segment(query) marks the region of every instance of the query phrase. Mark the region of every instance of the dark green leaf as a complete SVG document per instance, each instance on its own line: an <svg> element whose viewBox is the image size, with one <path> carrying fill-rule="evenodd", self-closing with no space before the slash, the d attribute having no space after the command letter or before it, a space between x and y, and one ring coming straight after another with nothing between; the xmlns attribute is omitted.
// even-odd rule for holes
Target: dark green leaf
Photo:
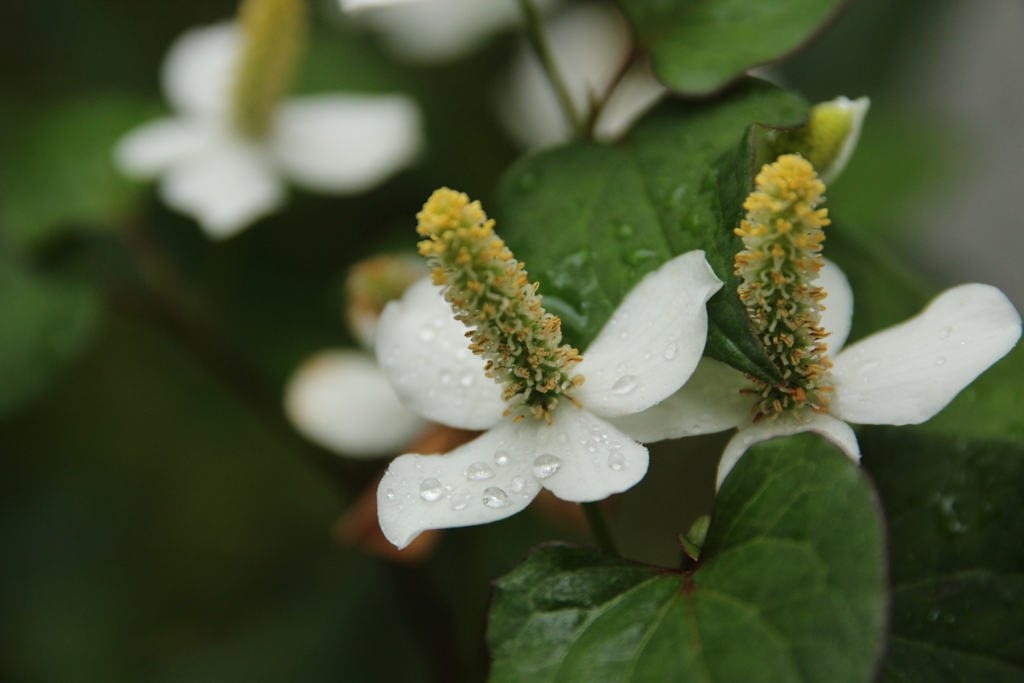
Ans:
<svg viewBox="0 0 1024 683"><path fill-rule="evenodd" d="M45 388L55 370L74 355L89 338L95 326L99 309L97 298L90 290L73 284L48 281L34 275L7 261L0 260L0 415L10 412Z"/></svg>
<svg viewBox="0 0 1024 683"><path fill-rule="evenodd" d="M738 282L732 273L734 256L743 245L732 230L739 225L743 201L752 187L754 123L787 128L801 124L808 105L801 97L752 80L726 98L710 105L663 104L645 117L624 142L611 146L580 143L526 157L508 170L499 189L498 230L540 285L546 307L561 317L566 341L584 350L638 280L670 258L693 249L704 249L714 270L727 284L709 303L710 330L706 354L767 380L776 379L777 372L754 334L736 292Z"/></svg>
<svg viewBox="0 0 1024 683"><path fill-rule="evenodd" d="M57 231L68 228L106 230L113 228L133 207L144 187L122 176L113 166L112 151L117 140L134 126L156 116L160 110L150 101L118 96L114 97L96 97L59 105L49 110L24 112L16 117L6 144L5 164L0 169L0 187L4 200L0 205L0 217L19 242L30 244L48 239Z"/></svg>
<svg viewBox="0 0 1024 683"><path fill-rule="evenodd" d="M641 43L649 49L656 75L668 86L678 92L691 95L708 95L723 88L753 67L779 60L801 47L829 22L835 19L845 4L844 0L705 0L620 0L635 28Z"/></svg>
<svg viewBox="0 0 1024 683"><path fill-rule="evenodd" d="M928 683L946 681L961 683L1007 683L1024 680L1024 536L1024 447L1018 443L972 441L925 434L923 428L872 428L861 433L864 466L875 476L889 520L893 589L892 635L884 682Z"/></svg>
<svg viewBox="0 0 1024 683"><path fill-rule="evenodd" d="M882 650L886 603L884 542L879 511L871 485L849 459L818 436L802 435L755 446L740 462L722 487L707 540L695 572L681 572L640 565L593 550L563 545L543 546L528 557L520 567L496 583L488 636L494 658L491 682L711 681L725 683L870 681Z"/></svg>

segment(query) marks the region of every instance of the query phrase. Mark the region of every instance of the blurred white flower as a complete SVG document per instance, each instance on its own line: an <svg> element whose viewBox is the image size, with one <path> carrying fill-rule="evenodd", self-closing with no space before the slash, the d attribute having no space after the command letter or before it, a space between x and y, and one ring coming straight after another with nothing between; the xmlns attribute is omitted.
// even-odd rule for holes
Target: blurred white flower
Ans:
<svg viewBox="0 0 1024 683"><path fill-rule="evenodd" d="M633 122L668 91L653 76L645 63L637 62L632 64L616 85L614 81L631 59L634 46L629 26L619 11L609 4L586 4L571 7L545 21L554 60L578 112L588 112L594 103L609 98L595 124L595 135L600 140L613 140L625 133ZM512 65L508 83L497 92L498 117L514 139L526 148L551 146L565 141L570 137L571 129L560 106L554 90L537 56L524 40Z"/></svg>
<svg viewBox="0 0 1024 683"><path fill-rule="evenodd" d="M355 12L354 19L369 26L383 37L388 48L399 57L417 63L441 63L455 59L479 46L498 31L520 24L520 10L517 0L339 0L342 10ZM556 0L544 0L538 4L542 7L554 5Z"/></svg>
<svg viewBox="0 0 1024 683"><path fill-rule="evenodd" d="M428 423L403 405L373 357L371 349L382 309L390 301L400 297L410 284L423 276L427 269L420 258L401 255L382 255L362 262L353 268L347 282L347 320L354 335L367 350L330 349L315 354L301 365L288 381L285 394L285 412L297 430L312 441L341 455L356 458L373 458L393 455L403 449L427 427Z"/></svg>
<svg viewBox="0 0 1024 683"><path fill-rule="evenodd" d="M242 46L242 34L235 21L189 30L173 44L165 61L162 76L163 89L176 114L139 127L120 140L114 151L116 165L127 175L141 179L160 179L160 195L168 205L195 218L211 238L227 238L280 207L286 199L286 180L308 190L330 193L358 193L373 187L413 160L421 145L421 124L418 106L405 95L328 94L290 98L276 108L267 137L258 140L238 134L232 123L232 92Z"/></svg>
<svg viewBox="0 0 1024 683"><path fill-rule="evenodd" d="M383 534L395 545L403 548L425 530L475 525L503 519L525 508L544 487L566 502L590 502L630 488L643 478L648 466L648 450L608 422L610 418L641 411L673 394L695 368L705 344L707 327L705 302L721 286L699 250L675 258L647 275L629 293L573 371L587 380L555 403L545 419L520 413L502 398L502 387L485 374L484 359L469 352L466 326L456 319L440 288L427 279L411 287L400 302L390 303L382 315L376 349L384 369L407 406L427 419L458 428L488 430L482 436L444 455L405 454L391 463L378 489L378 513Z"/></svg>
<svg viewBox="0 0 1024 683"><path fill-rule="evenodd" d="M947 290L935 298L920 314L900 324L874 334L848 347L842 348L851 328L854 298L846 277L835 264L827 261L820 274L820 285L828 295L821 317L822 326L829 334L827 338L832 364L829 379L834 388L825 414L807 408L754 422L750 409L756 399L740 392L752 386L742 373L705 357L689 380L678 393L645 412L612 421L622 430L645 443L666 439L740 428L728 444L719 464L718 482L719 486L747 449L761 441L803 432L816 432L833 442L855 461L861 456L855 434L846 423L902 425L922 423L937 414L966 386L1014 347L1021 334L1021 318L1002 291L984 284L966 284Z"/></svg>

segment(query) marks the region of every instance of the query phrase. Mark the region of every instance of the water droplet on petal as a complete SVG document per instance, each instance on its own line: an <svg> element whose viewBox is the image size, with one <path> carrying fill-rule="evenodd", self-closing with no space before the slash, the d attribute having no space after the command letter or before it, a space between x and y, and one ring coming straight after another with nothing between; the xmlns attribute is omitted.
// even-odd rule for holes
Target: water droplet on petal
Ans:
<svg viewBox="0 0 1024 683"><path fill-rule="evenodd" d="M481 462L476 462L468 467L466 473L467 478L473 480L480 480L489 479L494 477L494 471L488 464Z"/></svg>
<svg viewBox="0 0 1024 683"><path fill-rule="evenodd" d="M442 484L437 478L428 478L421 481L419 487L420 496L425 500L429 502L434 502L440 499L445 491Z"/></svg>
<svg viewBox="0 0 1024 683"><path fill-rule="evenodd" d="M671 344L665 349L664 354L665 359L670 361L675 359L678 354L678 347L675 343Z"/></svg>
<svg viewBox="0 0 1024 683"><path fill-rule="evenodd" d="M543 454L534 459L533 472L536 477L541 480L549 478L559 470L562 464L562 459L552 454Z"/></svg>
<svg viewBox="0 0 1024 683"><path fill-rule="evenodd" d="M483 495L483 501L486 506L495 509L504 507L510 504L508 496L502 489L494 487L489 487L484 490Z"/></svg>
<svg viewBox="0 0 1024 683"><path fill-rule="evenodd" d="M569 435L563 432L558 434L556 438L559 443L564 444L568 444L570 440Z"/></svg>
<svg viewBox="0 0 1024 683"><path fill-rule="evenodd" d="M945 357L940 355L936 359L936 365L941 365L945 363L946 362L946 358Z"/></svg>
<svg viewBox="0 0 1024 683"><path fill-rule="evenodd" d="M510 483L509 488L512 493L521 493L526 486L527 482L522 476L517 476L512 479Z"/></svg>
<svg viewBox="0 0 1024 683"><path fill-rule="evenodd" d="M395 499L395 494L394 490L389 488L385 491L385 496L387 500L392 501Z"/></svg>
<svg viewBox="0 0 1024 683"><path fill-rule="evenodd" d="M508 464L510 460L510 456L508 452L503 450L499 450L494 454L493 458L495 463L500 466L503 466Z"/></svg>
<svg viewBox="0 0 1024 683"><path fill-rule="evenodd" d="M464 509L468 503L468 496L466 492L453 494L450 499L450 506L452 510L458 511Z"/></svg>
<svg viewBox="0 0 1024 683"><path fill-rule="evenodd" d="M466 373L461 377L460 382L460 386L467 388L471 386L474 380L472 373Z"/></svg>
<svg viewBox="0 0 1024 683"><path fill-rule="evenodd" d="M608 459L608 466L615 471L623 471L626 467L626 459L622 452L618 449L612 449L609 454Z"/></svg>
<svg viewBox="0 0 1024 683"><path fill-rule="evenodd" d="M419 332L419 337L424 343L428 343L434 340L436 336L436 331L429 327L423 327Z"/></svg>
<svg viewBox="0 0 1024 683"><path fill-rule="evenodd" d="M612 392L619 394L625 394L635 389L639 383L639 378L633 375L625 375L618 378L612 386Z"/></svg>
<svg viewBox="0 0 1024 683"><path fill-rule="evenodd" d="M951 335L955 328L953 327L944 328L938 332L938 339L947 339Z"/></svg>

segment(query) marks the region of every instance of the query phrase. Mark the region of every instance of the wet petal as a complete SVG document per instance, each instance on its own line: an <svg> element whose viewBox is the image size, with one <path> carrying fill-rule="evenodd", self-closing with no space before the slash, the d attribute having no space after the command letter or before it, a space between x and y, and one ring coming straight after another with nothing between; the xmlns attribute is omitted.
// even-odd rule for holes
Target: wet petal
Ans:
<svg viewBox="0 0 1024 683"><path fill-rule="evenodd" d="M516 424L509 418L475 440L444 455L405 454L392 462L378 487L377 498L379 521L385 536L399 548L403 548L425 530L469 526L501 520L525 508L541 489L533 472L536 445L532 439L539 427L532 422Z"/></svg>
<svg viewBox="0 0 1024 683"><path fill-rule="evenodd" d="M875 334L853 345L834 357L832 375L835 391L831 401L831 412L842 419L857 423L903 425L923 422L937 413L974 379L1013 348L1021 334L1021 319L1012 304L1000 290L984 284L968 284L949 289L932 301L920 314L901 324Z"/></svg>
<svg viewBox="0 0 1024 683"><path fill-rule="evenodd" d="M205 125L201 120L178 117L166 117L135 128L118 141L114 150L114 162L125 175L140 179L154 179L175 163L200 151L209 144L213 135L209 125Z"/></svg>
<svg viewBox="0 0 1024 683"><path fill-rule="evenodd" d="M573 394L589 410L602 417L616 417L640 412L674 394L691 375L701 357L707 337L706 302L722 285L706 262L703 251L697 250L678 256L647 275L630 291L596 339L584 353L577 371L587 379Z"/></svg>
<svg viewBox="0 0 1024 683"><path fill-rule="evenodd" d="M729 473L745 452L757 443L779 437L789 436L806 432L815 432L828 439L855 462L859 462L860 456L859 446L853 430L843 421L827 414L821 414L805 411L798 416L791 413L785 413L773 421L763 420L740 429L727 445L718 466L717 486L720 487Z"/></svg>
<svg viewBox="0 0 1024 683"><path fill-rule="evenodd" d="M524 424L535 431L536 454L533 463L533 471L542 485L563 500L574 502L588 502L600 500L629 489L639 482L647 472L649 456L647 449L606 421L570 402L560 402L553 414L553 423L549 426L531 418L524 419Z"/></svg>
<svg viewBox="0 0 1024 683"><path fill-rule="evenodd" d="M815 284L822 287L827 294L823 302L824 308L821 315L822 326L831 333L826 339L829 354L834 357L843 347L851 329L854 306L853 292L848 280L837 264L824 258L824 265Z"/></svg>
<svg viewBox="0 0 1024 683"><path fill-rule="evenodd" d="M695 371L680 390L660 403L639 413L610 419L611 423L640 442L647 443L668 439L723 431L752 421L751 410L755 399L741 394L741 390L751 388L751 382L740 372L723 363L705 357L700 360Z"/></svg>
<svg viewBox="0 0 1024 683"><path fill-rule="evenodd" d="M409 287L400 301L393 301L386 306L378 322L376 348L377 358L402 401L412 410L426 419L450 426L467 429L487 429L499 422L507 405L502 399L502 388L484 373L485 360L469 352L468 328L457 320L442 295L442 288L432 284L428 277Z"/></svg>
<svg viewBox="0 0 1024 683"><path fill-rule="evenodd" d="M309 439L344 456L367 458L391 455L404 449L427 425L426 421L411 412L400 402L387 379L370 356L360 352L338 350L322 352L309 359L294 373L287 386L285 397L286 413L298 430Z"/></svg>
<svg viewBox="0 0 1024 683"><path fill-rule="evenodd" d="M173 43L163 64L162 79L165 94L171 104L182 112L210 117L224 118L229 107L234 73L241 49L241 33L234 21L191 29L182 35Z"/></svg>
<svg viewBox="0 0 1024 683"><path fill-rule="evenodd" d="M260 218L276 210L285 200L285 189L260 149L225 139L174 165L164 177L161 186L161 195L167 204L195 218L210 237L221 239L232 236Z"/></svg>
<svg viewBox="0 0 1024 683"><path fill-rule="evenodd" d="M292 99L284 103L278 112L273 140L274 155L290 179L300 186L322 192L357 193L375 186L412 161L422 144L420 111L415 102L404 95L325 95Z"/></svg>

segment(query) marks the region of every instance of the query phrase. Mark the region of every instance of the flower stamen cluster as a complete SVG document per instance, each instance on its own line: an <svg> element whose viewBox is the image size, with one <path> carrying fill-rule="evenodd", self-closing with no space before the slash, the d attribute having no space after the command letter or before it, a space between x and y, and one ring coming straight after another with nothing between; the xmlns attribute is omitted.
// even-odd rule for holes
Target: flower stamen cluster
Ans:
<svg viewBox="0 0 1024 683"><path fill-rule="evenodd" d="M826 355L827 347L823 340L828 334L821 326L822 299L826 296L822 288L811 285L824 265L820 253L824 235L821 227L828 226L827 210L817 208L824 198L825 187L808 161L798 155L788 154L763 167L757 177L755 191L745 200L746 218L736 232L743 240L746 250L736 255L734 272L744 279L738 292L769 356L784 378L784 384L772 385L751 377L756 387L749 392L759 397L752 410L756 422L765 418L772 420L789 411L794 412L806 406L821 414L828 411L828 395L833 389L828 380L828 370L833 366Z"/></svg>
<svg viewBox="0 0 1024 683"><path fill-rule="evenodd" d="M585 379L571 370L582 358L577 350L561 343L560 319L544 310L536 284L531 284L524 267L494 232L494 220L489 220L478 202L471 202L465 194L442 188L435 192L418 215L418 234L426 239L419 243L419 253L428 259L435 284L446 285L445 297L461 322L476 329L466 335L471 339L470 349L487 360L486 374L504 385L503 399L510 404L506 416L521 408L536 418L551 422L551 413L562 396L579 403L567 395ZM515 419L524 419L522 412Z"/></svg>
<svg viewBox="0 0 1024 683"><path fill-rule="evenodd" d="M276 107L287 93L300 58L305 39L308 21L306 0L245 0L239 10L239 19L244 43L233 86L232 119L235 130L244 137L259 140L265 138L270 132Z"/></svg>

